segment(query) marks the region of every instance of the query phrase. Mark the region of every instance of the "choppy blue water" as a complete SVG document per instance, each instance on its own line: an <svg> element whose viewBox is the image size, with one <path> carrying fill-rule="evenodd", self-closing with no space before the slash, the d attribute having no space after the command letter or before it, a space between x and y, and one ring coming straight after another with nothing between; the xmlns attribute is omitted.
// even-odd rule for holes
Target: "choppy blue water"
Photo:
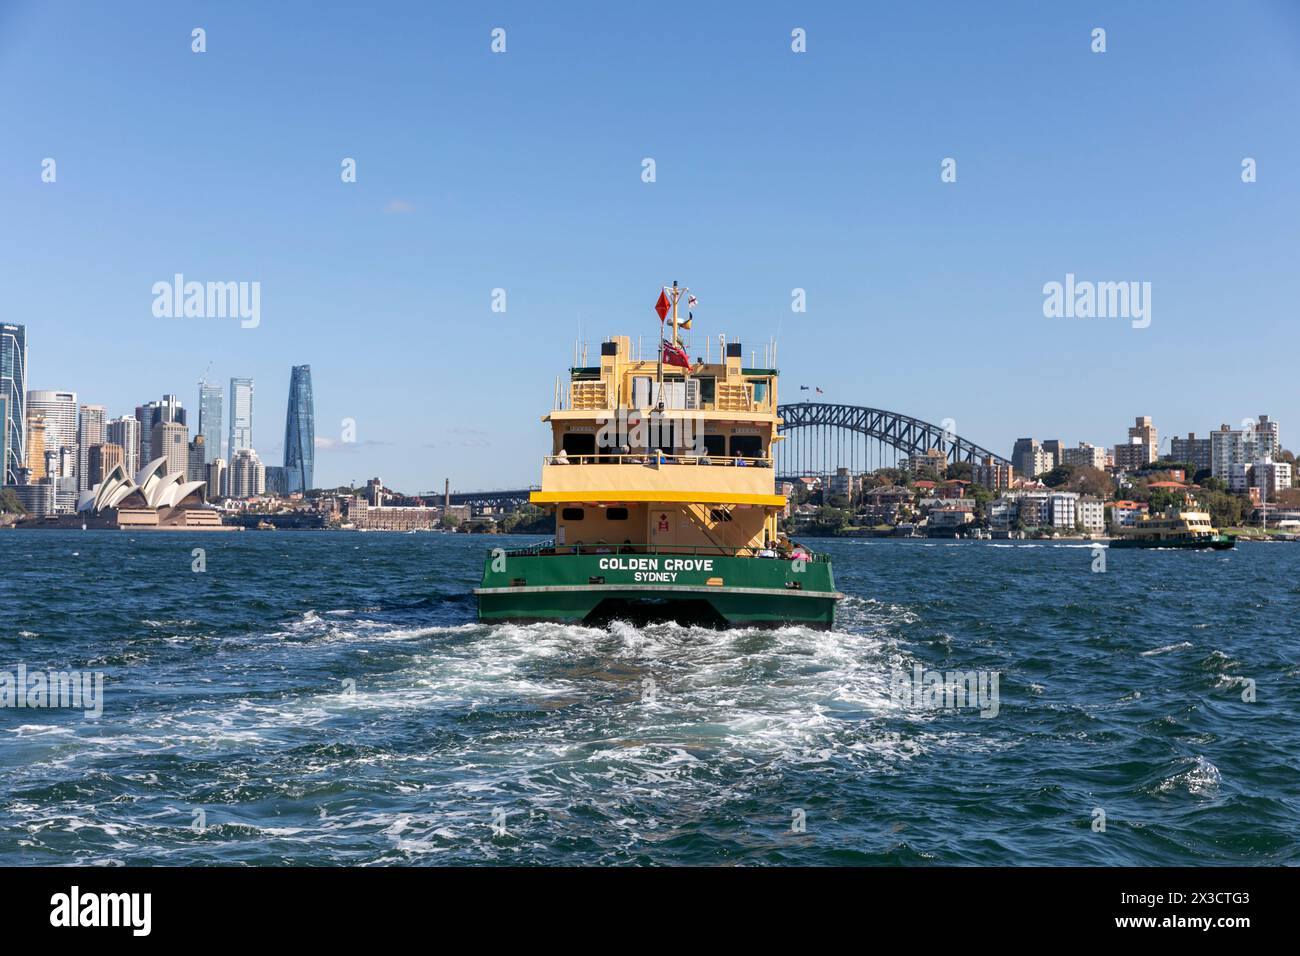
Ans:
<svg viewBox="0 0 1300 956"><path fill-rule="evenodd" d="M471 595L487 547L525 539L307 532L130 535L117 532L0 532L0 668L103 671L106 683L102 717L66 710L0 709L0 864L601 864L1300 864L1299 544L1245 545L1229 553L1114 552L1097 574L1089 547L1074 544L836 540L816 543L833 554L844 601L836 631L477 625ZM914 668L998 671L1000 711L899 709L890 698L890 678ZM192 572L192 547L206 548L206 572ZM1250 679L1258 700L1241 700Z"/></svg>

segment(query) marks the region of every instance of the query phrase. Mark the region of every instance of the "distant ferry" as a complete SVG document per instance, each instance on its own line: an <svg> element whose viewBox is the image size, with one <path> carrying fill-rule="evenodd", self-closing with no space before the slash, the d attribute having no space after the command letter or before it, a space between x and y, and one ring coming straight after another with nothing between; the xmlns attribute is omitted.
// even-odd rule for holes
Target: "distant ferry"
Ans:
<svg viewBox="0 0 1300 956"><path fill-rule="evenodd" d="M1235 547L1236 536L1222 533L1212 526L1208 513L1171 507L1161 515L1143 517L1131 527L1118 529L1121 536L1111 539L1110 548L1162 548L1226 550Z"/></svg>
<svg viewBox="0 0 1300 956"><path fill-rule="evenodd" d="M690 360L679 334L692 320L679 321L678 302L694 303L676 283L662 289L658 303L660 340L654 359L633 358L630 336L614 336L601 344L599 366L576 361L545 420L552 430L551 452L543 462L540 490L531 493L531 501L555 512L555 539L533 548L489 553L477 595L480 620L588 622L663 620L719 626L833 625L837 600L830 560L788 540L778 527L788 501L777 492L772 448L778 437L776 368L744 366L739 342L720 342L718 360ZM764 365L776 364L770 352Z"/></svg>

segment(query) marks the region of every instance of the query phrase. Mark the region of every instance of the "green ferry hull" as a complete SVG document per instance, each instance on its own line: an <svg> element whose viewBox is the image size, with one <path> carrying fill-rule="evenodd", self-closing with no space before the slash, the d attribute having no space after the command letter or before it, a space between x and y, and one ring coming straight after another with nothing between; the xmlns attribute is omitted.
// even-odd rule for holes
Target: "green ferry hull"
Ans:
<svg viewBox="0 0 1300 956"><path fill-rule="evenodd" d="M476 590L480 621L600 623L609 620L672 620L728 626L777 626L796 624L828 629L834 625L835 604L843 596L835 591L829 562L683 554L511 554L497 551L486 558L482 586Z"/></svg>
<svg viewBox="0 0 1300 956"><path fill-rule="evenodd" d="M1227 550L1235 547L1236 539L1234 535L1217 534L1210 536L1188 536L1162 539L1117 538L1110 540L1109 549L1128 549L1137 548L1160 549L1215 550Z"/></svg>

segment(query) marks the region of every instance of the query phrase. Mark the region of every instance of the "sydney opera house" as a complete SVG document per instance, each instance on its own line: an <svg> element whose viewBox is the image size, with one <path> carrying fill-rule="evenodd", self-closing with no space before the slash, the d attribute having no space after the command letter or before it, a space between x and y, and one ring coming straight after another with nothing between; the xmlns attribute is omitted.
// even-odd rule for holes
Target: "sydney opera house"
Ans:
<svg viewBox="0 0 1300 956"><path fill-rule="evenodd" d="M167 456L161 456L153 460L131 478L120 463L114 466L99 484L81 494L77 504L77 521L82 524L125 529L195 529L222 528L220 513L206 504L204 497L205 481L186 481L184 472L161 474L160 469L167 464Z"/></svg>

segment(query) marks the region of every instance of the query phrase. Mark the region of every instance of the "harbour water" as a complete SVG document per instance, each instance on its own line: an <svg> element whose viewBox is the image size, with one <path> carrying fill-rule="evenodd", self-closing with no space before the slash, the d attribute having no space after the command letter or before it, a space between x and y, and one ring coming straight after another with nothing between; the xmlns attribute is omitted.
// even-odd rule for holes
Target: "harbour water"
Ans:
<svg viewBox="0 0 1300 956"><path fill-rule="evenodd" d="M831 553L844 600L835 631L477 625L472 595L486 549L536 540L458 535L271 532L222 535L75 531L0 533L0 670L103 672L103 712L0 707L0 864L994 864L1300 864L1300 635L1300 545L1247 543L1230 552L1115 551L1099 574L1084 543L833 540L809 542ZM890 688L917 669L998 675L997 713L898 706Z"/></svg>

